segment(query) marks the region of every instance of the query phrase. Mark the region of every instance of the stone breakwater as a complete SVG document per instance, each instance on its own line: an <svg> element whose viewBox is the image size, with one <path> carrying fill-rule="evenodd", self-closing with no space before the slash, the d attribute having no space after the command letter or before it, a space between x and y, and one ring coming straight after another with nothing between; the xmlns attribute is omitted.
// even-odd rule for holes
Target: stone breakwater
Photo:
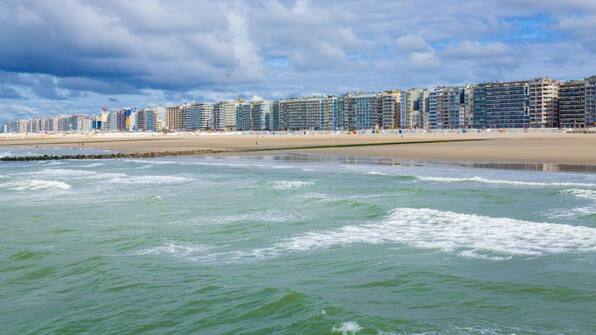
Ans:
<svg viewBox="0 0 596 335"><path fill-rule="evenodd" d="M15 156L0 157L0 161L33 161L56 160L68 160L73 159L77 160L92 159L104 159L127 158L149 158L173 156L183 156L203 154L214 154L223 152L226 150L208 149L202 149L198 150L170 151L145 152L127 153L114 153L92 154L76 154L54 155Z"/></svg>

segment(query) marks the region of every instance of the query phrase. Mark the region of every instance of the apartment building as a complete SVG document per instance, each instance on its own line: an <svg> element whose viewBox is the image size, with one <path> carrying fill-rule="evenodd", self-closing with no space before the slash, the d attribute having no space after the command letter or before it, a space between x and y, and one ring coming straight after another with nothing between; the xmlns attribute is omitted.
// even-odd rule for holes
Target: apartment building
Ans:
<svg viewBox="0 0 596 335"><path fill-rule="evenodd" d="M223 101L216 103L213 107L213 114L212 119L213 125L213 129L220 130L232 130L236 129L236 109L237 101Z"/></svg>
<svg viewBox="0 0 596 335"><path fill-rule="evenodd" d="M559 126L558 111L558 104L559 88L560 82L547 77L530 80L527 83L527 104L529 120L529 126L533 128L555 128Z"/></svg>
<svg viewBox="0 0 596 335"><path fill-rule="evenodd" d="M287 99L279 100L277 108L277 112L279 113L279 128L286 130L318 130L322 129L321 121L323 118L323 108L322 108L324 97L320 96L315 96L313 97L308 97Z"/></svg>
<svg viewBox="0 0 596 335"><path fill-rule="evenodd" d="M397 91L387 91L382 93L379 98L381 105L381 111L380 113L381 119L380 123L384 129L392 129L399 128L401 123L400 116L401 96L401 92L396 90Z"/></svg>
<svg viewBox="0 0 596 335"><path fill-rule="evenodd" d="M596 76L591 76L593 77L586 78L585 82L586 82L585 94L586 94L585 98L586 104L586 117L585 119L586 127L596 127Z"/></svg>
<svg viewBox="0 0 596 335"><path fill-rule="evenodd" d="M240 131L248 131L252 129L251 115L252 113L252 104L249 102L239 102L236 106L236 129Z"/></svg>
<svg viewBox="0 0 596 335"><path fill-rule="evenodd" d="M179 106L171 106L169 107L165 107L165 129L169 131L176 131L184 129L184 121L185 119L183 109Z"/></svg>
<svg viewBox="0 0 596 335"><path fill-rule="evenodd" d="M558 106L559 110L559 126L562 128L584 128L586 125L586 80L574 80L561 83L559 90L559 102Z"/></svg>
<svg viewBox="0 0 596 335"><path fill-rule="evenodd" d="M527 97L527 81L514 81L512 82L496 82L479 84L482 86L484 98L483 102L484 106L476 106L477 110L483 110L485 114L486 127L491 128L526 128L529 124L529 113ZM481 102L477 99L476 102Z"/></svg>

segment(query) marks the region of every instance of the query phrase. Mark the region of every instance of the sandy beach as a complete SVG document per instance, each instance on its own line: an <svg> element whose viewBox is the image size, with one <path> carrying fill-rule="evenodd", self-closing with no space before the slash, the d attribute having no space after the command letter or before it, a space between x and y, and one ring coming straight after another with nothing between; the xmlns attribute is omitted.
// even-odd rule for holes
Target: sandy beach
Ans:
<svg viewBox="0 0 596 335"><path fill-rule="evenodd" d="M490 133L411 134L403 135L359 134L304 134L282 135L181 135L174 136L154 135L121 136L107 135L68 135L20 136L0 137L0 146L40 146L63 147L80 146L124 152L155 152L206 149L224 150L226 154L270 154L276 152L287 152L329 155L358 156L411 160L440 161L489 162L573 164L596 165L596 134L582 134L514 133L506 134L494 132Z"/></svg>

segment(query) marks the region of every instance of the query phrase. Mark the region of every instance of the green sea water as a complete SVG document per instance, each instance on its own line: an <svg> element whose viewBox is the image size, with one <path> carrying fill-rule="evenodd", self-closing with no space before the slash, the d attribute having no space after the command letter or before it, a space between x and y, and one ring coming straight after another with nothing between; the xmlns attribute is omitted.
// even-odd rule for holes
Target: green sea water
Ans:
<svg viewBox="0 0 596 335"><path fill-rule="evenodd" d="M596 334L596 174L479 169L434 164L388 165L294 156L268 157L194 157L139 160L102 160L0 163L0 334Z"/></svg>

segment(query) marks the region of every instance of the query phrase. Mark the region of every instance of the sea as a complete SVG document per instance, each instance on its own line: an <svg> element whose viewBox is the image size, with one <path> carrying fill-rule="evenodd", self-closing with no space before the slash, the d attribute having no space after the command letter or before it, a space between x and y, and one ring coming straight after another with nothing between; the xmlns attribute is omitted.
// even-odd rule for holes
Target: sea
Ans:
<svg viewBox="0 0 596 335"><path fill-rule="evenodd" d="M596 334L596 173L559 172L524 169L477 168L465 165L290 154L258 156L170 157L151 159L71 160L20 162L0 162L0 334L417 334L421 335L462 334L486 335L509 334ZM85 149L0 148L0 156L62 153Z"/></svg>

